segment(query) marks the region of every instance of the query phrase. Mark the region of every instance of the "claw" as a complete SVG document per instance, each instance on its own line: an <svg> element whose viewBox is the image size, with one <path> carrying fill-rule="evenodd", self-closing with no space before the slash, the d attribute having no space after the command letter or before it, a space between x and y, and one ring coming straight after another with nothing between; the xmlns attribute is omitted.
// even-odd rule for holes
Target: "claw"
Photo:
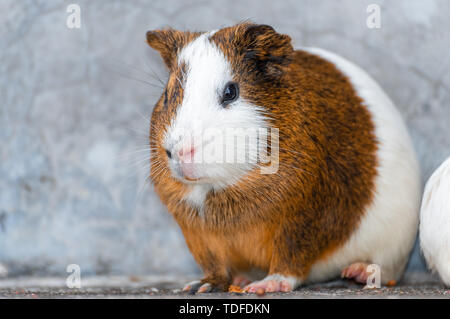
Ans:
<svg viewBox="0 0 450 319"><path fill-rule="evenodd" d="M204 293L211 292L212 290L212 285L208 283L205 283L199 287L197 291L199 293Z"/></svg>
<svg viewBox="0 0 450 319"><path fill-rule="evenodd" d="M188 283L184 286L183 291L193 293L197 292L198 288L202 285L200 281L193 281Z"/></svg>

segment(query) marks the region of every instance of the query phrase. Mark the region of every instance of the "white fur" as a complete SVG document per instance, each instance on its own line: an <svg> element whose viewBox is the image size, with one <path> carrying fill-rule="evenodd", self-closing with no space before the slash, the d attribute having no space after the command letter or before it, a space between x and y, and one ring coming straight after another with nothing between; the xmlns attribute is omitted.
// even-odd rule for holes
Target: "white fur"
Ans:
<svg viewBox="0 0 450 319"><path fill-rule="evenodd" d="M184 199L186 201L193 207L198 209L201 214L203 213L204 201L207 195L212 188L210 185L205 184L205 185L200 184L198 185L193 185L192 184L191 189Z"/></svg>
<svg viewBox="0 0 450 319"><path fill-rule="evenodd" d="M450 158L448 158L433 174L428 181L425 188L422 204L420 218L420 243L425 258L430 269L437 272L446 285L450 285Z"/></svg>
<svg viewBox="0 0 450 319"><path fill-rule="evenodd" d="M380 87L368 74L352 63L332 53L319 49L309 48L305 50L322 57L336 65L338 69L346 75L353 85L357 93L364 101L372 116L375 126L375 133L379 143L379 148L377 155L379 165L376 180L376 192L372 204L368 207L360 225L354 232L351 238L330 257L323 261L317 262L312 268L308 281L319 281L329 279L338 275L342 269L355 262L365 262L378 264L381 268L381 282L385 283L390 280L398 280L403 271L416 236L418 225L420 194L420 171L412 144L404 122L393 103Z"/></svg>
<svg viewBox="0 0 450 319"><path fill-rule="evenodd" d="M234 138L223 138L223 132L231 128L268 128L262 108L251 104L240 98L225 108L220 104L221 95L226 84L233 79L232 69L222 51L209 39L212 33L207 33L200 36L184 48L179 54L178 63L186 65L186 73L183 80L180 79L184 87L184 97L181 105L179 105L176 114L166 132L164 146L171 151L174 156L169 162L174 176L178 178L183 178L179 173L181 164L177 160L177 152L182 146L193 142L197 150L194 155L195 173L200 180L192 183L192 192L184 199L200 208L208 191L212 189L219 189L231 185L236 182L247 172L254 167L255 163L225 163L222 155L218 153L212 162L206 163L202 159L202 154L209 153L208 149L225 149L226 155L241 151L235 149ZM214 129L216 133L204 140L204 131ZM250 148L257 148L257 145L251 145Z"/></svg>

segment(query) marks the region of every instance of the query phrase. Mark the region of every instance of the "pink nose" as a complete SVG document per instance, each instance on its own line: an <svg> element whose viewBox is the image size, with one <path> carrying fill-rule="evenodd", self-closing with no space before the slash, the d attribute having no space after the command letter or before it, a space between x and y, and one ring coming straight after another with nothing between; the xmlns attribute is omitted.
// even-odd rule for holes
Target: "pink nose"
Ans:
<svg viewBox="0 0 450 319"><path fill-rule="evenodd" d="M194 147L192 146L188 146L180 149L178 153L178 156L181 162L186 163L192 163L195 151Z"/></svg>

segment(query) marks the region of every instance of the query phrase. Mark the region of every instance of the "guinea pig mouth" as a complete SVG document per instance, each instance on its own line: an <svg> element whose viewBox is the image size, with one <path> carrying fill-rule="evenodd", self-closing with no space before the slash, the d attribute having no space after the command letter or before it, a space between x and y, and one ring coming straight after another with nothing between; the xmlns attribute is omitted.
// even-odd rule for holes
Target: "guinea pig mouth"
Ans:
<svg viewBox="0 0 450 319"><path fill-rule="evenodd" d="M200 178L192 178L185 176L183 176L184 179L191 182L195 182L200 180Z"/></svg>
<svg viewBox="0 0 450 319"><path fill-rule="evenodd" d="M188 184L201 182L202 178L202 176L198 176L195 170L183 168L183 166L179 163L174 163L171 165L172 176L179 180L180 181Z"/></svg>
<svg viewBox="0 0 450 319"><path fill-rule="evenodd" d="M178 180L183 183L189 184L193 183L197 183L202 181L202 178L198 177L193 177L187 176L181 173L182 172L178 172L173 175L177 180Z"/></svg>

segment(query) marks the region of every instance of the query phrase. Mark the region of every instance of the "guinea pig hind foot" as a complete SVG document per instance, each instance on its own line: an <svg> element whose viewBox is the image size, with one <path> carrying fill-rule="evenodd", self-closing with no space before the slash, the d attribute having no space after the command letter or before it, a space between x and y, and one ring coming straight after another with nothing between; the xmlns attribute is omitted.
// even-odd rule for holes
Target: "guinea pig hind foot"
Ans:
<svg viewBox="0 0 450 319"><path fill-rule="evenodd" d="M341 278L352 279L356 282L362 284L366 284L368 278L371 273L366 271L369 264L361 262L357 262L350 265L342 270L341 274Z"/></svg>
<svg viewBox="0 0 450 319"><path fill-rule="evenodd" d="M350 265L342 270L341 274L341 278L350 279L354 280L356 283L363 284L367 284L367 280L372 273L373 275L373 271L366 271L369 264L361 262L357 262ZM397 280L394 278L398 278L393 273L389 271L389 268L383 268L381 272L382 276L387 273L386 278L381 278L381 284L388 287L392 287L397 285Z"/></svg>

